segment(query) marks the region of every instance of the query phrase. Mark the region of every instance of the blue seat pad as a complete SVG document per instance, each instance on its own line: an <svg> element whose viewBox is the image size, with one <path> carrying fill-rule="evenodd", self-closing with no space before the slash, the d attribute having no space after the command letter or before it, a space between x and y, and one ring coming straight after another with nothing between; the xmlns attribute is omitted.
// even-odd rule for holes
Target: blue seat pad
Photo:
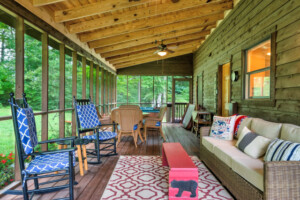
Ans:
<svg viewBox="0 0 300 200"><path fill-rule="evenodd" d="M116 132L106 131L101 132L100 130L99 135L99 139L100 141L109 140L114 138L118 135L117 134ZM84 139L95 140L96 138L96 134L92 135L83 136L82 138Z"/></svg>
<svg viewBox="0 0 300 200"><path fill-rule="evenodd" d="M67 152L62 152L64 153L59 153L43 155L37 155L34 160L30 162L27 168L25 169L26 173L31 174L38 174L52 172L62 170L67 170L69 167L69 153ZM73 152L73 164L75 167L75 152Z"/></svg>

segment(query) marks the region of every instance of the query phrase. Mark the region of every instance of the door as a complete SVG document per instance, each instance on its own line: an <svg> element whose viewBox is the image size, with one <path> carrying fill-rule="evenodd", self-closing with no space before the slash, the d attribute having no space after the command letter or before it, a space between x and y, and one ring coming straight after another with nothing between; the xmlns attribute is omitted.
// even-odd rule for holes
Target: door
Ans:
<svg viewBox="0 0 300 200"><path fill-rule="evenodd" d="M172 122L177 122L182 119L181 118L184 113L185 109L187 104L192 102L192 79L190 78L175 78L173 79L172 96Z"/></svg>
<svg viewBox="0 0 300 200"><path fill-rule="evenodd" d="M222 116L229 116L229 112L230 94L230 86L231 80L230 71L230 63L225 63L227 64L222 65L222 96L221 100L222 110Z"/></svg>

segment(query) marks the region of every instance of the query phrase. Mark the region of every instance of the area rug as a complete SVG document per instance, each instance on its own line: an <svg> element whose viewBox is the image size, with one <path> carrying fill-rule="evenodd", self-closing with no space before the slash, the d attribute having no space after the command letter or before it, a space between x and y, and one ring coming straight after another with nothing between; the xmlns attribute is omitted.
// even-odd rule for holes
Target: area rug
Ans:
<svg viewBox="0 0 300 200"><path fill-rule="evenodd" d="M118 162L102 196L101 200L157 200L168 199L168 174L169 168L162 166L161 156L120 156ZM227 191L222 186L205 166L196 156L190 157L198 168L199 175L198 188L198 199L205 200L203 199L224 200L233 199Z"/></svg>

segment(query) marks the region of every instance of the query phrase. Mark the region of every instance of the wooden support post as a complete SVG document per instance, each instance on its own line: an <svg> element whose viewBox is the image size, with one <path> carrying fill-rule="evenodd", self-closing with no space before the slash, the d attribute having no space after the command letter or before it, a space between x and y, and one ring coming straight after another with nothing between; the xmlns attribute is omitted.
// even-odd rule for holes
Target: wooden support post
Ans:
<svg viewBox="0 0 300 200"><path fill-rule="evenodd" d="M96 87L95 85L96 89L96 97L94 97L95 99L96 105L99 105L99 66L98 65L94 66L96 67Z"/></svg>
<svg viewBox="0 0 300 200"><path fill-rule="evenodd" d="M172 77L172 123L176 122L175 121L175 81L173 75Z"/></svg>
<svg viewBox="0 0 300 200"><path fill-rule="evenodd" d="M104 70L105 69L101 68L101 106L102 104L101 110L101 114L104 114L105 110L104 105L105 101L104 103L104 90L105 86L104 75Z"/></svg>
<svg viewBox="0 0 300 200"><path fill-rule="evenodd" d="M89 91L90 89L89 93L92 101L95 102L94 100L93 89L93 68L94 70L93 66L93 62L91 60L90 65L90 74L89 87Z"/></svg>
<svg viewBox="0 0 300 200"><path fill-rule="evenodd" d="M140 108L142 106L141 103L141 86L142 80L140 75L139 86L139 90L138 94L139 96L139 102Z"/></svg>
<svg viewBox="0 0 300 200"><path fill-rule="evenodd" d="M74 51L72 53L73 64L72 69L72 97L75 96L76 98L77 92L77 53L78 52ZM75 110L73 110L72 113L72 136L76 136L76 125Z"/></svg>
<svg viewBox="0 0 300 200"><path fill-rule="evenodd" d="M152 102L154 103L155 102L156 104L155 99L155 89L154 76L153 77L153 98Z"/></svg>
<svg viewBox="0 0 300 200"><path fill-rule="evenodd" d="M127 106L128 104L128 87L129 89L128 84L128 74L127 77Z"/></svg>
<svg viewBox="0 0 300 200"><path fill-rule="evenodd" d="M106 79L105 80L106 84L104 85L106 85L105 90L105 95L106 109L106 113L109 113L109 73L110 72L106 71L105 76Z"/></svg>
<svg viewBox="0 0 300 200"><path fill-rule="evenodd" d="M112 99L112 95L113 91L112 92L113 89L112 84L113 80L112 82L113 76L113 74L109 73L109 111L110 113L113 105L111 104L113 103Z"/></svg>
<svg viewBox="0 0 300 200"><path fill-rule="evenodd" d="M82 57L82 99L85 99L86 97L86 58L84 57Z"/></svg>
<svg viewBox="0 0 300 200"><path fill-rule="evenodd" d="M42 35L42 111L44 112L48 112L48 79L49 73L48 54L48 35L45 31ZM44 114L42 114L42 122L41 135L42 141L48 140L48 113ZM48 149L48 144L43 144L42 147L42 151L47 151Z"/></svg>
<svg viewBox="0 0 300 200"><path fill-rule="evenodd" d="M18 98L22 98L22 94L24 93L24 19L18 16L17 15L16 26L16 35L15 33L16 41L16 63L15 69L16 67L15 74L15 97ZM17 181L21 180L19 163L17 157L18 157L17 148L15 148L15 180Z"/></svg>
<svg viewBox="0 0 300 200"><path fill-rule="evenodd" d="M60 110L64 110L65 108L65 45L61 43L59 48L60 52L60 73L59 77L60 82L59 87L59 108ZM59 136L60 138L64 138L65 136L65 113L64 111L59 113Z"/></svg>

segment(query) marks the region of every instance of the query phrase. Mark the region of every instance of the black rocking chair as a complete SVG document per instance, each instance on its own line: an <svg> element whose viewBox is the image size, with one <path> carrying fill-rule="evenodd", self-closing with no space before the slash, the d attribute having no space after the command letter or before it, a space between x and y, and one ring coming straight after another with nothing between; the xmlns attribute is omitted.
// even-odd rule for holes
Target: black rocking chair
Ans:
<svg viewBox="0 0 300 200"><path fill-rule="evenodd" d="M74 196L73 187L75 183L75 172L74 174L75 158L74 137L70 138L64 138L38 142L34 115L32 109L28 106L25 93L22 99L15 99L13 94L11 92L9 102L11 106L13 123L15 132L16 143L18 155L18 159L20 168L22 185L22 190L6 190L4 194L23 195L24 200L32 199L35 194L40 194L58 191L64 189L69 188L69 197L60 199L68 199L73 200ZM43 144L66 141L69 140L72 148L60 150L39 152L34 152L34 147L39 144ZM40 187L40 186L61 181L65 181L69 179L68 183L63 185L50 187ZM54 177L60 177L57 179L39 183L39 179L46 178L51 178ZM34 189L29 190L27 183L30 179L34 181ZM30 156L32 159L25 168L25 159Z"/></svg>
<svg viewBox="0 0 300 200"><path fill-rule="evenodd" d="M116 125L115 123L109 124L101 124L101 123L97 114L97 111L95 106L92 102L90 98L88 99L76 99L74 95L73 100L75 109L76 119L78 138L88 139L90 142L94 142L95 148L86 150L89 158L97 158L97 161L88 161L89 164L101 164L100 157L112 156L117 155L116 148L116 141L117 134L115 131ZM111 131L103 131L99 128L102 126L107 126L112 125L114 129ZM81 134L93 131L93 135L88 135L82 136ZM100 153L105 150L108 153ZM105 147L100 148L100 145Z"/></svg>

